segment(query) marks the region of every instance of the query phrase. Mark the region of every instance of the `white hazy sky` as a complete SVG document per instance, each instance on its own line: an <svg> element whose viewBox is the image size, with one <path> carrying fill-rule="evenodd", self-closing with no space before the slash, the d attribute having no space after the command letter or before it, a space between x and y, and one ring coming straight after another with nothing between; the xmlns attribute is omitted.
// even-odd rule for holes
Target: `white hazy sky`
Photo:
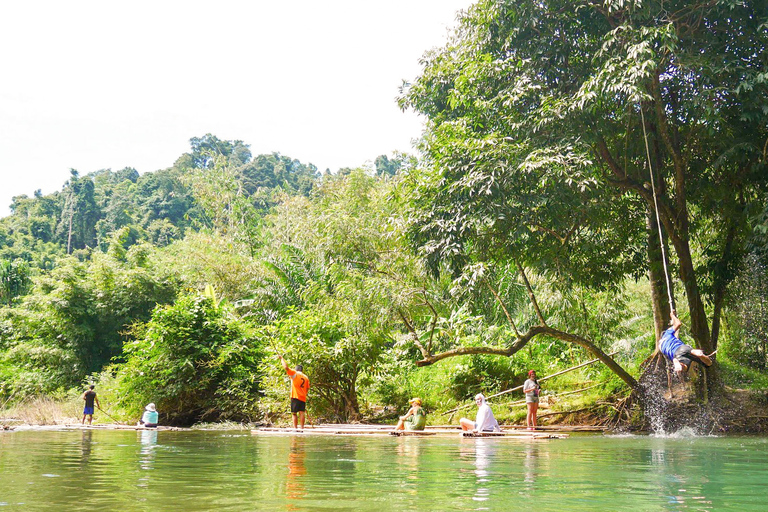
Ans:
<svg viewBox="0 0 768 512"><path fill-rule="evenodd" d="M41 189L45 195L61 188L73 167L83 174L100 169L134 167L141 173L171 166L189 147L189 138L210 133L227 140L239 139L250 145L253 154L278 152L322 169L359 166L393 150L411 151L411 141L421 133L422 121L413 112L401 113L395 102L401 80L414 78L420 72L419 59L427 49L445 44L448 29L455 25L456 11L470 7L471 0L322 0L180 1L163 0L122 2L42 0L2 2L0 15L0 216L8 215L11 197Z"/></svg>

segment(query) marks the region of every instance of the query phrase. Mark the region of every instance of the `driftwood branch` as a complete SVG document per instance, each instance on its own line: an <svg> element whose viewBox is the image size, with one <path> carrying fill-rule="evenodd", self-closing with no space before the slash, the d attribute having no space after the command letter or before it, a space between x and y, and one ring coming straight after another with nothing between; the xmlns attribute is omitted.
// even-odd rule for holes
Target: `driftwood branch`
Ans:
<svg viewBox="0 0 768 512"><path fill-rule="evenodd" d="M584 408L576 409L574 410L560 411L548 413L538 415L537 418L541 418L558 415L563 415L581 412L587 411L595 409L595 407L588 407Z"/></svg>
<svg viewBox="0 0 768 512"><path fill-rule="evenodd" d="M521 349L537 335L547 335L567 342L576 344L584 348L605 364L627 384L634 389L637 385L637 381L621 366L592 342L578 335L561 331L544 325L530 327L528 332L520 336L509 348L483 347L461 347L430 356L416 362L417 367L430 365L445 358L473 354L482 354L511 356Z"/></svg>
<svg viewBox="0 0 768 512"><path fill-rule="evenodd" d="M537 381L542 382L555 377L592 364L599 361L601 359L594 359L580 364L541 378ZM486 397L487 400L522 389L524 385L521 385ZM465 404L445 412L444 415L472 406L474 404ZM613 356L617 353L615 352L609 355Z"/></svg>

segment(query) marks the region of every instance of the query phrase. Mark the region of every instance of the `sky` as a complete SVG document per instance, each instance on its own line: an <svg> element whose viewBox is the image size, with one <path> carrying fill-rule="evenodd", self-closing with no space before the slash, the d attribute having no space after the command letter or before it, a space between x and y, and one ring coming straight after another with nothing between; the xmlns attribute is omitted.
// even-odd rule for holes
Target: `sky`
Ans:
<svg viewBox="0 0 768 512"><path fill-rule="evenodd" d="M44 195L61 189L74 168L82 175L98 170L132 167L142 173L170 167L189 147L189 139L211 133L223 140L244 140L254 155L275 152L316 165L320 171L365 165L381 154L412 150L412 141L421 134L424 121L412 112L400 112L395 99L402 81L417 77L421 69L419 60L427 50L444 45L458 11L470 7L471 0L388 0L384 2L353 0L232 1L162 0L122 2L41 0L2 3L0 34L0 216L8 215L12 197L41 189Z"/></svg>

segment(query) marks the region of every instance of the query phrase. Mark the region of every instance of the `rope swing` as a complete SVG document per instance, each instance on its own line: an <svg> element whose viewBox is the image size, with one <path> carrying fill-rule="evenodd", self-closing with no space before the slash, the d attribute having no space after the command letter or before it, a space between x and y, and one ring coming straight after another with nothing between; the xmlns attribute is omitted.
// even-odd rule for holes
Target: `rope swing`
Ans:
<svg viewBox="0 0 768 512"><path fill-rule="evenodd" d="M652 190L654 203L654 207L657 224L660 245L662 253L662 260L666 281L669 303L671 311L675 311L674 303L671 292L671 284L667 264L667 260L659 213L654 177L646 129L643 109L641 105L639 105L641 115L645 146L649 169Z"/></svg>

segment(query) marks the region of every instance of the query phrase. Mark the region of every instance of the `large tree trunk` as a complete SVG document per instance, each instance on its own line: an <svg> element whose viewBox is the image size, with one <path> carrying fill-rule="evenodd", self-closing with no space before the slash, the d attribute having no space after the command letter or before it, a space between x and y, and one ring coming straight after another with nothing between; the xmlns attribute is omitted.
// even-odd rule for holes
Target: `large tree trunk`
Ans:
<svg viewBox="0 0 768 512"><path fill-rule="evenodd" d="M687 238L679 237L674 241L680 267L680 277L686 290L691 324L690 329L691 334L699 348L708 354L714 351L710 337L709 327L706 312L696 280L694 268ZM705 370L706 388L709 392L718 392L722 385L716 363L709 368Z"/></svg>

